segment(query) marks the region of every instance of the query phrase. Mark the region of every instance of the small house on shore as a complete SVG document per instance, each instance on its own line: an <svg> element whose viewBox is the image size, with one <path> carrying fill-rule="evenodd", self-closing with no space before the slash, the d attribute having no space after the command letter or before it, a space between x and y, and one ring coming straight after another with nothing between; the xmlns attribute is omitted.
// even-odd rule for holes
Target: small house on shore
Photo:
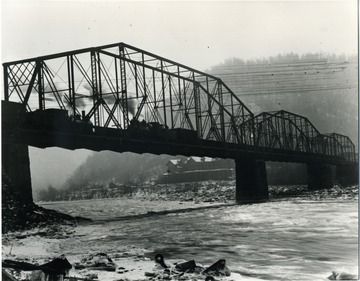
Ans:
<svg viewBox="0 0 360 281"><path fill-rule="evenodd" d="M185 159L174 159L170 160L167 164L167 173L163 174L158 180L157 183L161 184L168 183L193 182L211 180L234 180L234 168L233 161L229 159L225 159L205 157L196 157L192 156Z"/></svg>

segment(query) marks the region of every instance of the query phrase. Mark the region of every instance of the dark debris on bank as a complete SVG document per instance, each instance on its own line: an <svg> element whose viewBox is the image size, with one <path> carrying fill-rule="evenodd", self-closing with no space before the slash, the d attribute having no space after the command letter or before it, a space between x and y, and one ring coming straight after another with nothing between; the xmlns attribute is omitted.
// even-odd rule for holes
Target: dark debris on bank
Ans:
<svg viewBox="0 0 360 281"><path fill-rule="evenodd" d="M2 234L10 232L28 230L37 227L39 228L51 226L62 226L66 225L71 226L75 226L77 222L77 219L69 215L64 214L51 210L46 209L35 204L31 201L14 192L15 188L7 177L3 175L2 180ZM53 233L57 233L56 229L54 229ZM47 235L51 235L51 232Z"/></svg>
<svg viewBox="0 0 360 281"><path fill-rule="evenodd" d="M108 271L116 273L111 277L119 276L128 271L124 267L116 265L108 254L102 253L98 253L83 258L80 262L76 262L73 266L64 255L55 258L48 262L40 264L6 259L2 261L2 265L3 269L2 274L3 280L8 281L26 280L27 281L63 281L63 279L77 281L82 280L99 281L98 273L102 271ZM152 270L142 272L142 276L141 280L153 281L158 280L181 280L185 281L196 280L214 281L223 279L220 277L227 277L231 276L231 272L226 263L226 259L221 259L207 267L198 264L193 260L182 262L170 263L164 260L163 255L157 254L154 258L154 266ZM77 269L77 273L70 270L74 268ZM120 278L116 281L125 280L129 280Z"/></svg>

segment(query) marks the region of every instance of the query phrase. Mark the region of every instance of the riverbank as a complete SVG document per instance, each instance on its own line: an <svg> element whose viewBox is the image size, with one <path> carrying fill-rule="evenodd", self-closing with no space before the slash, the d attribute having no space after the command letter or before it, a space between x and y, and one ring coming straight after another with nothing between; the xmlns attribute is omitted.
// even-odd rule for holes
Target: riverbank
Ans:
<svg viewBox="0 0 360 281"><path fill-rule="evenodd" d="M193 260L204 269L220 259L224 259L231 272L230 276L214 277L218 280L299 280L324 281L334 271L354 274L356 265L357 221L357 202L352 199L348 200L340 199L335 200L325 199L319 200L301 199L278 200L260 204L243 205L225 204L207 203L211 208L202 208L192 202L181 203L173 201L150 201L130 199L95 200L70 202L56 202L52 206L62 211L62 206L75 214L93 214L94 222L80 223L77 227L65 226L56 228L50 227L9 233L3 237L2 258L42 265L62 255L66 257L73 267L68 274L81 278L95 278L105 281L136 280L169 280L169 274L155 264L154 258L157 253L164 254L166 263L174 270L175 263ZM85 268L81 269L81 265L88 265L88 261L99 253L108 257L113 261L113 271ZM206 280L204 275L188 275L178 279L172 276L172 280ZM18 279L29 277L30 272L23 272ZM144 216L133 215L133 209ZM185 205L183 212L175 211ZM168 212L158 212L165 207ZM112 220L102 220L113 216ZM154 275L161 277L155 279ZM123 214L122 219L118 215Z"/></svg>
<svg viewBox="0 0 360 281"><path fill-rule="evenodd" d="M40 227L46 227L50 225L67 225L76 226L76 218L53 210L46 209L32 202L32 199L22 198L21 194L17 194L13 191L17 189L3 175L2 188L2 234L17 231L23 231Z"/></svg>
<svg viewBox="0 0 360 281"><path fill-rule="evenodd" d="M143 188L136 193L127 196L127 198L146 199L150 200L165 201L193 202L195 203L208 202L221 203L234 202L235 198L235 181L207 181L209 182L187 183L164 185L158 185L153 188ZM336 185L332 189L312 190L308 190L306 185L291 185L279 186L269 186L269 196L270 200L274 200L292 198L307 198L311 200L334 199L358 199L358 185L343 187Z"/></svg>
<svg viewBox="0 0 360 281"><path fill-rule="evenodd" d="M80 263L84 258L101 253L107 254L114 263L115 271L103 271L85 268L81 269L72 269L69 275L84 278L88 278L97 276L99 280L109 281L130 280L154 280L154 275L161 276L159 280L169 280L169 274L155 264L154 257L158 248L146 248L159 243L157 237L166 236L172 240L175 236L187 235L186 242L189 238L197 241L194 245L204 245L189 256L165 257L166 261L173 267L177 263L193 259L197 260L197 255L202 256L203 269L222 258L227 258L229 249L223 247L221 240L225 237L218 233L222 227L215 227L220 222L218 218L201 228L201 232L192 232L195 227L219 213L224 214L225 226L234 219L235 225L243 226L236 231L241 233L235 237L247 237L248 226L255 227L257 220L259 225L268 224L268 220L262 220L263 212L270 213L285 208L289 210L297 208L303 212L310 207L316 210L325 204L318 203L330 202L331 205L327 210L333 210L339 204L331 202L354 203L358 195L356 186L344 188L335 187L329 190L307 191L299 187L277 187L272 191L272 198L268 203L239 206L232 206L207 209L206 206L222 205L225 203L205 202L214 193L204 193L201 189L197 190L197 201L185 200L192 193L168 192L169 196L154 194L138 194L136 205L130 202L124 206L122 198L108 200L104 199L72 202L57 202L53 204L61 213L60 204L71 214L97 218L95 222L79 223L77 228L72 224L53 223L49 225L43 224L30 230L13 231L3 235L2 252L2 258L41 264L49 261L63 254L73 266ZM267 229L295 227L294 233L301 234L306 228L308 219L315 215L324 213L311 212L311 216L303 215L300 221L294 213L294 223L287 216L271 223ZM232 275L227 277L216 277L217 280L268 280L252 276L248 271L251 267L247 266L240 270L238 265L234 265L235 258L228 263ZM211 232L209 239L214 240L214 249L210 241L210 249L206 246L208 242L201 237L206 229ZM181 279L177 279L173 276L173 280L204 280L206 276L202 275L196 277L188 275ZM214 252L211 259L206 259L203 254L204 249ZM217 190L217 194L224 195L225 188L213 187L211 191ZM118 216L125 212L128 213L126 222ZM322 216L314 221L313 227L318 227L316 222L324 221ZM323 280L330 275L331 269L322 274ZM169 250L160 252L165 255L173 251L170 246ZM288 206L291 201L303 203ZM229 215L239 209L240 215ZM149 235L154 236L149 243L142 240L147 241ZM269 255L275 257L280 257L282 253L273 256L272 249ZM250 229L251 237L257 232ZM326 222L325 230L332 225ZM229 240L230 245L236 246L235 242ZM184 244L177 242L178 247L182 248ZM193 207L194 211L184 212ZM146 233L146 229L151 229L151 233ZM137 213L132 213L132 206ZM111 215L113 220L106 219ZM270 208L273 203L275 202L274 208ZM177 212L178 208L185 211ZM332 216L342 213L335 212ZM17 277L25 278L24 274ZM264 212L263 208L271 210ZM340 228L334 226L334 231ZM326 235L332 235L330 230ZM130 238L135 234L137 238ZM297 242L293 245L302 245ZM264 234L265 241L268 236ZM153 201L146 200L150 197ZM258 244L262 240L256 240ZM247 248L241 248L242 252ZM305 203L308 207L304 208Z"/></svg>
<svg viewBox="0 0 360 281"><path fill-rule="evenodd" d="M204 265L196 263L196 268L179 268L175 266L188 261L181 259L165 259L166 269L154 261L155 254L150 250L130 245L124 245L106 253L100 253L88 251L77 254L71 254L60 257L66 259L73 266L66 276L73 277L72 281L83 280L118 281L163 280L205 280L206 276L214 276L218 281L259 280L259 279L241 276L239 273L231 273L231 270L226 265L227 271L216 270L208 274L203 273L212 264ZM42 228L37 228L30 230L10 233L3 235L2 244L2 260L12 260L18 262L24 262L36 265L45 264L63 255L62 244L78 235L73 227L67 226L58 227L52 226ZM25 271L6 268L5 271L17 280L23 280L40 281L46 277L42 271Z"/></svg>
<svg viewBox="0 0 360 281"><path fill-rule="evenodd" d="M231 181L210 181L206 182L201 182L151 186L144 186L135 192L119 197L113 198L109 198L109 200L133 199L140 200L166 202L176 202L180 204L175 207L171 204L162 211L171 210L175 208L183 209L195 207L203 206L205 207L214 204L222 204L235 203L235 182ZM33 203L29 204L22 204L15 202L13 198L3 198L2 211L2 233L24 230L51 225L55 226L60 225L68 225L75 226L79 221L91 219L93 218L86 218L86 214L73 216L64 209L64 213L46 208L46 202L43 202L42 207ZM299 198L305 198L312 200L358 199L358 185L343 187L335 185L332 189L314 190L308 190L306 186L302 185L293 185L291 186L269 186L269 196L270 200L283 200Z"/></svg>

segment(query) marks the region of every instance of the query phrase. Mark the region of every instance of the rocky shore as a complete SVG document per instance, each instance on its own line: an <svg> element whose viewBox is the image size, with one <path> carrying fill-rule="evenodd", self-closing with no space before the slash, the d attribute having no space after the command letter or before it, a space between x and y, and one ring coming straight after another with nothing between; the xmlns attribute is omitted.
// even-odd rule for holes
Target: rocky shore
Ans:
<svg viewBox="0 0 360 281"><path fill-rule="evenodd" d="M76 222L87 219L78 217L78 218L41 207L37 205L27 198L23 198L21 195L14 192L16 189L6 175L3 172L2 183L2 234L12 232L28 230L36 228L44 228L49 227L55 228L59 226L74 226L78 223Z"/></svg>
<svg viewBox="0 0 360 281"><path fill-rule="evenodd" d="M26 231L22 232L22 237L10 234L7 234L2 246L3 272L3 280L9 280L13 281L18 280L39 281L48 280L61 281L66 275L66 279L74 281L82 280L107 281L125 281L178 280L185 281L204 280L233 281L242 280L259 280L254 278L246 278L237 273L233 273L227 265L225 260L214 261L214 264L204 265L200 264L193 260L189 261L183 260L163 259L159 262L159 255L152 255L148 250L135 247L130 245L119 247L111 253L96 253L72 255L65 256L58 252L62 239L66 239L71 237L71 233L67 236L60 237L51 235L47 236L39 236L44 230L38 229L36 230ZM55 272L54 274L48 269L50 264ZM65 228L57 231L65 232ZM11 267L15 264L15 268ZM32 267L30 271L28 267Z"/></svg>
<svg viewBox="0 0 360 281"><path fill-rule="evenodd" d="M234 202L235 198L235 181L207 181L209 182L188 183L165 185L157 185L156 188L143 188L136 193L131 194L126 197L131 198L139 198L151 200L188 202L191 201L195 203L206 202L214 202L221 203ZM332 189L312 190L308 190L306 185L286 185L284 186L269 186L269 196L270 200L274 200L296 198L305 198L310 200L337 199L358 199L358 185L343 187L336 185Z"/></svg>
<svg viewBox="0 0 360 281"><path fill-rule="evenodd" d="M39 266L52 261L63 253L60 246L64 239L73 239L76 232L76 226L84 220L66 215L40 207L35 204L28 204L18 201L7 193L3 195L2 216L3 220L2 253L2 259L23 263L29 263ZM186 272L179 270L176 265L192 261L180 260L166 260L168 268L158 265L147 249L139 249L130 245L125 245L109 253L90 253L65 256L72 266L68 276L73 278L69 280L100 280L104 281L139 280L258 280L254 278L245 277L231 271L231 267L227 270L210 275L213 279L209 279L204 272L212 264L202 265L196 263L197 269L192 269ZM148 188L143 187L136 192L127 195L126 198L132 198L159 201L174 201L186 204L195 204L205 202L214 203L225 203L234 202L235 182L219 182L214 181L210 182L152 186ZM358 196L358 186L341 187L337 186L331 189L310 191L304 186L269 186L270 200L290 200L294 199L315 200L335 200L342 199L356 200ZM18 280L26 280L39 281L45 278L41 270L36 273L7 268L6 273ZM334 274L337 281L339 275Z"/></svg>

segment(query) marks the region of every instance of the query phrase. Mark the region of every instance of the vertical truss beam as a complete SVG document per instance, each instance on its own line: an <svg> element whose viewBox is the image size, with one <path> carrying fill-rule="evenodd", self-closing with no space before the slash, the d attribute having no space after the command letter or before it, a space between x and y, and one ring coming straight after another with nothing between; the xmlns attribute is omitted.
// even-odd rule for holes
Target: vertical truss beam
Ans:
<svg viewBox="0 0 360 281"><path fill-rule="evenodd" d="M91 116L94 116L94 125L96 126L100 126L99 106L100 104L99 98L98 83L97 84L98 79L97 66L96 54L94 50L92 50L90 55L91 57L91 85L92 91L93 107L88 114L88 118L89 120Z"/></svg>
<svg viewBox="0 0 360 281"><path fill-rule="evenodd" d="M7 65L3 65L3 71L4 91L4 95L5 101L9 102L9 78L8 67ZM31 93L31 90L30 91Z"/></svg>
<svg viewBox="0 0 360 281"><path fill-rule="evenodd" d="M39 108L40 110L44 110L45 108L44 89L43 72L43 61L39 61L40 69L39 67L38 76L38 92Z"/></svg>
<svg viewBox="0 0 360 281"><path fill-rule="evenodd" d="M124 46L119 46L119 64L120 70L121 90L121 102L123 114L123 127L124 129L128 127L130 123L129 117L128 106L127 86L126 69L126 65L124 60L125 56Z"/></svg>

